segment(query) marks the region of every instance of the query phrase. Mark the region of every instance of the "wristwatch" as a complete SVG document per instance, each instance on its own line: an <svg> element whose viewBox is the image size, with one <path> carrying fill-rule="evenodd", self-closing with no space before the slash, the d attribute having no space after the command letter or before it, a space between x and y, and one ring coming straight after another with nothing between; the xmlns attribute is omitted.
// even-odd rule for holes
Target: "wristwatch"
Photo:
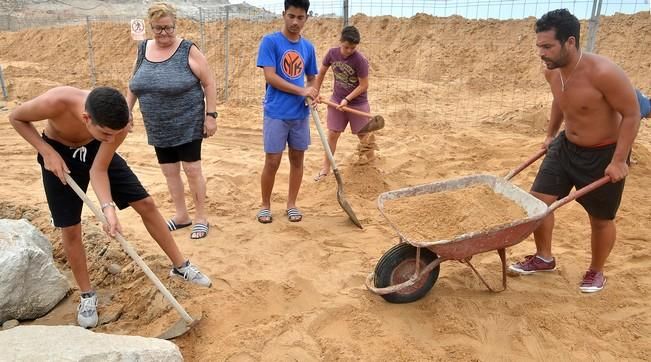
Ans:
<svg viewBox="0 0 651 362"><path fill-rule="evenodd" d="M216 119L218 116L218 112L214 111L216 112L206 112L206 115L209 116L210 116Z"/></svg>
<svg viewBox="0 0 651 362"><path fill-rule="evenodd" d="M112 201L111 202L105 203L101 205L101 211L103 212L105 208L109 207L116 208L116 204Z"/></svg>

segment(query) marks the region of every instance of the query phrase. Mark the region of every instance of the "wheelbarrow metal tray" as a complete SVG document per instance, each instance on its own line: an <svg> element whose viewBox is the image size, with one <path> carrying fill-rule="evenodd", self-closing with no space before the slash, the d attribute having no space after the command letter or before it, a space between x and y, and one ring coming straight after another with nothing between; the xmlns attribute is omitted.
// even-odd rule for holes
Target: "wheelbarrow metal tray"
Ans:
<svg viewBox="0 0 651 362"><path fill-rule="evenodd" d="M385 192L380 195L377 200L378 208L390 225L398 234L402 240L418 247L427 247L444 259L463 259L479 253L505 248L517 244L531 234L546 215L548 209L545 203L501 177L484 174L477 174L449 180L441 181ZM495 226L479 231L471 231L448 240L417 240L411 239L400 231L384 212L384 203L389 200L410 197L432 193L451 191L471 187L477 185L485 185L489 187L496 193L500 194L514 202L523 208L527 214L526 218Z"/></svg>

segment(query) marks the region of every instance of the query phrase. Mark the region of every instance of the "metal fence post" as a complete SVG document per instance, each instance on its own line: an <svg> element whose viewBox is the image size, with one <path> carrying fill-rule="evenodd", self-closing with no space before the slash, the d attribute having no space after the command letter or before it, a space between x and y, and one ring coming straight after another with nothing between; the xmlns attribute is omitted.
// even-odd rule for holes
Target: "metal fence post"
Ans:
<svg viewBox="0 0 651 362"><path fill-rule="evenodd" d="M200 42L201 50L204 54L206 52L205 41L204 16L203 10L200 6L199 8L199 12L200 30Z"/></svg>
<svg viewBox="0 0 651 362"><path fill-rule="evenodd" d="M597 33L599 26L599 21L600 13L602 2L602 0L593 0L593 5L592 10L591 17L588 23L588 32L586 45L585 50L589 52L594 52Z"/></svg>
<svg viewBox="0 0 651 362"><path fill-rule="evenodd" d="M224 33L224 101L226 102L228 99L228 91L229 85L228 87L229 71L229 30L229 7L227 6L225 7L226 11Z"/></svg>
<svg viewBox="0 0 651 362"><path fill-rule="evenodd" d="M5 85L4 78L2 70L2 66L0 64L0 86L1 86L4 99L6 102L8 99L8 93Z"/></svg>
<svg viewBox="0 0 651 362"><path fill-rule="evenodd" d="M91 87L94 88L96 84L96 76L94 59L92 39L92 28L90 18L89 16L86 16L87 28L88 47L89 65L90 71Z"/></svg>
<svg viewBox="0 0 651 362"><path fill-rule="evenodd" d="M348 25L349 15L349 0L344 0L343 3L343 25L344 27Z"/></svg>

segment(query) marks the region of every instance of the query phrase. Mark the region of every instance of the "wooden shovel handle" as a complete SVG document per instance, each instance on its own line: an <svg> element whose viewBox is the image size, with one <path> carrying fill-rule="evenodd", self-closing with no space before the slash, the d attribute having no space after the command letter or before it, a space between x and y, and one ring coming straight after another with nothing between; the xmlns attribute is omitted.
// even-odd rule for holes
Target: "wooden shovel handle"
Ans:
<svg viewBox="0 0 651 362"><path fill-rule="evenodd" d="M347 112L371 118L374 117L372 114L368 113L355 109L345 106L341 108ZM333 102L328 100L323 100L322 98L321 102L333 107L339 107L339 104Z"/></svg>
<svg viewBox="0 0 651 362"><path fill-rule="evenodd" d="M174 297L147 265L144 261L121 234L117 233L115 238L118 240L124 250L131 258L143 271L149 279L163 295L179 314L188 325L194 323L194 320ZM103 213L90 199L71 177L67 174L64 175L68 184L74 191L91 210L95 215L103 224L107 224L107 221Z"/></svg>

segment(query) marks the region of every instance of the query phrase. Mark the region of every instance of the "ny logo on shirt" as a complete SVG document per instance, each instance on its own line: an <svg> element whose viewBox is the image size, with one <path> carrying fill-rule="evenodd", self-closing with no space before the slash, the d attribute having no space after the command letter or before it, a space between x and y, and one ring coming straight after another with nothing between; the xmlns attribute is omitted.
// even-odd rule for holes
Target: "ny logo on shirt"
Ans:
<svg viewBox="0 0 651 362"><path fill-rule="evenodd" d="M302 57L297 51L293 50L289 50L284 53L282 60L282 69L284 74L291 79L295 79L299 77L303 74L304 66L304 62Z"/></svg>

